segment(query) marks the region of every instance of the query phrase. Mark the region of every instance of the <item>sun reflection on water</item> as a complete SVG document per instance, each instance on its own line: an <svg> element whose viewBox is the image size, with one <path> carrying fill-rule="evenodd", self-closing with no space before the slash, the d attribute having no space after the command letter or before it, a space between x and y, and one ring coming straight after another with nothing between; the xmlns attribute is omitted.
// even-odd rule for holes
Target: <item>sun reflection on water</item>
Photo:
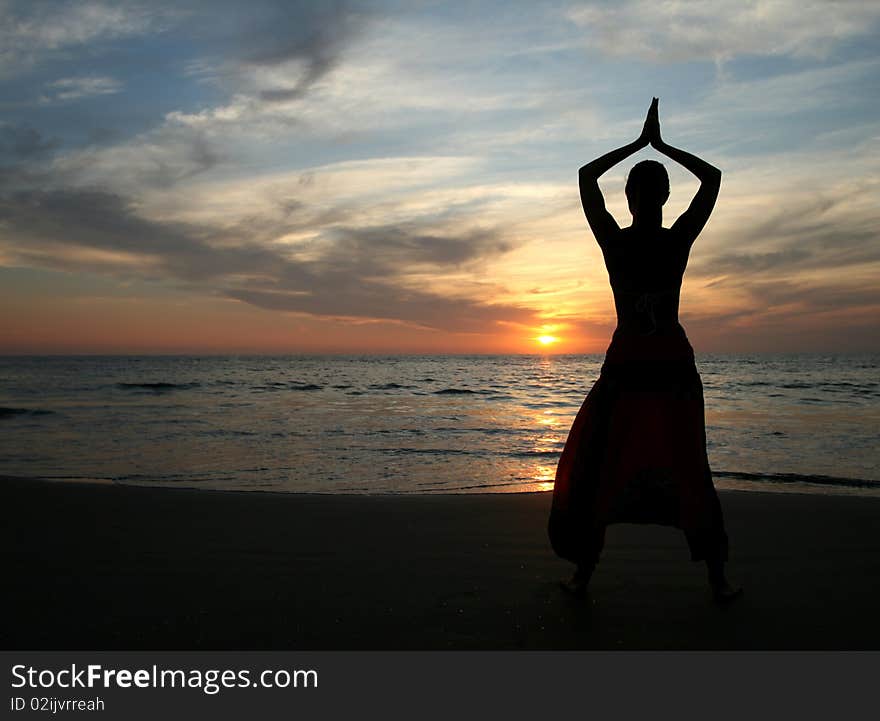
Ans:
<svg viewBox="0 0 880 721"><path fill-rule="evenodd" d="M532 472L532 481L526 490L537 492L538 491L552 491L554 486L555 474L555 468L547 465L536 465Z"/></svg>

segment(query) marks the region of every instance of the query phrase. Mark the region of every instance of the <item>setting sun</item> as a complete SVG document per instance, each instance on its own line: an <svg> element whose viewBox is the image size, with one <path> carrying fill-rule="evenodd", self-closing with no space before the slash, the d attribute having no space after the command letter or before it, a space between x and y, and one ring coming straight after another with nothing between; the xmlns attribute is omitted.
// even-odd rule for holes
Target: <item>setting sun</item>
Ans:
<svg viewBox="0 0 880 721"><path fill-rule="evenodd" d="M536 339L540 344L545 346L550 345L555 343L559 340L557 337L549 335L543 335L536 338Z"/></svg>

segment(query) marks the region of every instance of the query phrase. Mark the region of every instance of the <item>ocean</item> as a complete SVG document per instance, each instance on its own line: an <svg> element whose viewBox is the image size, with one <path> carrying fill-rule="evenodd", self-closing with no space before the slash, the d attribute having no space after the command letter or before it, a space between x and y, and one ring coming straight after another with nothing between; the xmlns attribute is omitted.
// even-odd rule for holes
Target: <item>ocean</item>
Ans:
<svg viewBox="0 0 880 721"><path fill-rule="evenodd" d="M60 356L0 358L0 474L75 480L246 491L330 493L446 493L539 491L552 488L555 467L575 413L600 372L602 355L516 356ZM742 490L880 495L880 355L702 355L697 357L705 392L708 450L716 487Z"/></svg>

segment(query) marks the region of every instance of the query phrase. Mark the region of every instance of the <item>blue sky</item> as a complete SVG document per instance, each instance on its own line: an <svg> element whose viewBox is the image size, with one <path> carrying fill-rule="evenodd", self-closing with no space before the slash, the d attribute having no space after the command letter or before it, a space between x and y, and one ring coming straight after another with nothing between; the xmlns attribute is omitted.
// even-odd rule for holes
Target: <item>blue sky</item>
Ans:
<svg viewBox="0 0 880 721"><path fill-rule="evenodd" d="M637 135L652 96L659 96L663 138L722 167L725 178L716 212L694 249L682 300L682 318L698 351L878 350L878 190L879 5L860 2L498 2L438 3L256 2L0 2L0 299L10 311L0 323L0 352L135 351L529 351L535 334L556 334L561 351L600 351L615 323L607 276L579 208L575 178L578 166ZM623 225L629 221L621 190L626 170L649 150L601 179L610 209ZM697 185L688 174L668 163L673 186L665 222L684 210Z"/></svg>

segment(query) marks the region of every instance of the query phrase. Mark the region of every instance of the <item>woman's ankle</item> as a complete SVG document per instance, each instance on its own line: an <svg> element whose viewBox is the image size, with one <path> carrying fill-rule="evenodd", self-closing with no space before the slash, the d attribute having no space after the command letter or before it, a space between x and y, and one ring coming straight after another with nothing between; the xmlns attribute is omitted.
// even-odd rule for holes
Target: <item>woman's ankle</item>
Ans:
<svg viewBox="0 0 880 721"><path fill-rule="evenodd" d="M722 588L728 585L724 569L724 561L716 560L707 560L706 563L708 574L709 583L714 588Z"/></svg>
<svg viewBox="0 0 880 721"><path fill-rule="evenodd" d="M578 564L573 576L574 581L580 584L587 585L589 582L595 568L595 563L582 563Z"/></svg>

